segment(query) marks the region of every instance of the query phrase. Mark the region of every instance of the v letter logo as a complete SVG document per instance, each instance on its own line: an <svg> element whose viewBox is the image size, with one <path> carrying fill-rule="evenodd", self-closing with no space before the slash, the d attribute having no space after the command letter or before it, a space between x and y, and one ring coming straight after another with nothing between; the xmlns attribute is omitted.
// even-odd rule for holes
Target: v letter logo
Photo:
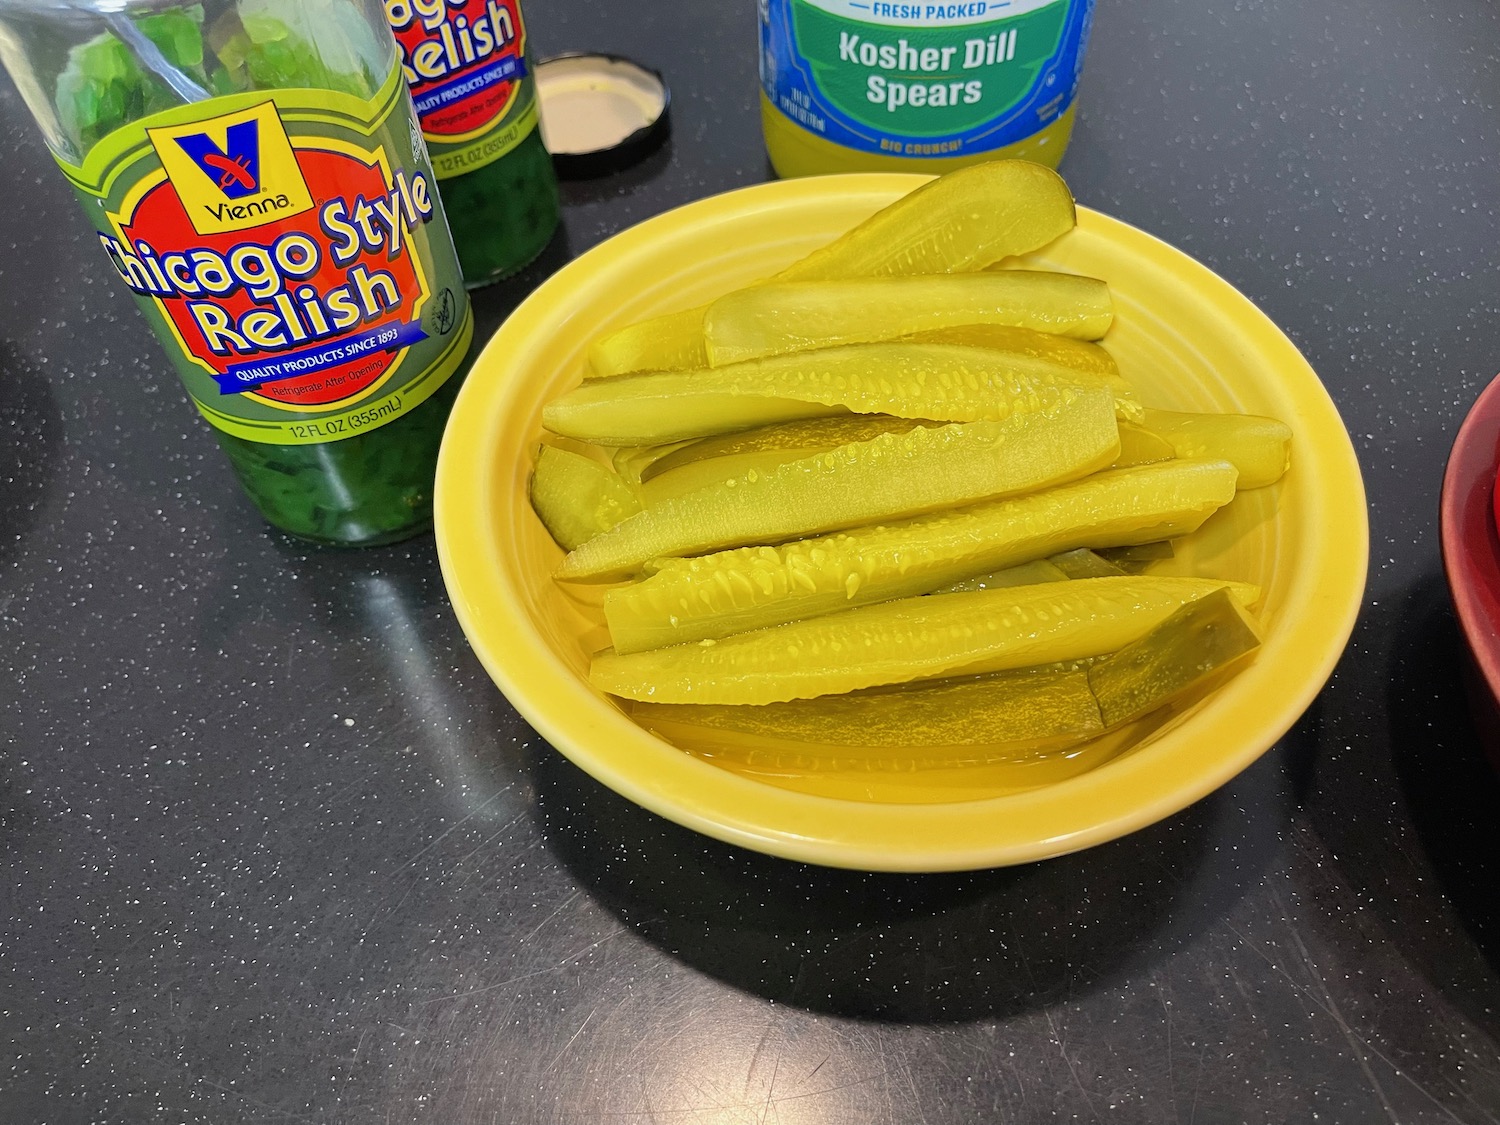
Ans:
<svg viewBox="0 0 1500 1125"><path fill-rule="evenodd" d="M177 144L214 183L227 199L239 199L258 193L260 189L260 162L258 121L253 118L232 124L228 129L223 150L204 132L175 137Z"/></svg>

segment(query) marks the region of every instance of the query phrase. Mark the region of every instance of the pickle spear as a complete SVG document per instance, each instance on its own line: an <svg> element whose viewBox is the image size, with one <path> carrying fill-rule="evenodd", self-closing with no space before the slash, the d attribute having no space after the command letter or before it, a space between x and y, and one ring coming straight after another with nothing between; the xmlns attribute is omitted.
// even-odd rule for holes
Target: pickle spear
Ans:
<svg viewBox="0 0 1500 1125"><path fill-rule="evenodd" d="M935 274L976 270L1007 257L1039 249L1074 227L1077 220L1073 198L1063 179L1051 170L1027 161L998 160L955 171L934 180L890 204L854 228L785 269L773 281L819 281L843 278ZM708 365L702 337L702 320L706 305L642 321L596 340L589 350L589 369L594 376L611 376L637 370L655 370Z"/></svg>
<svg viewBox="0 0 1500 1125"><path fill-rule="evenodd" d="M698 307L654 317L625 327L595 340L589 347L586 378L607 377L634 371L673 369L707 366L708 362L702 331L703 316L706 306Z"/></svg>
<svg viewBox="0 0 1500 1125"><path fill-rule="evenodd" d="M1021 327L1084 340L1097 340L1107 332L1113 316L1108 286L1098 279L1047 271L1005 270L966 274L763 284L732 292L712 302L705 315L703 328L710 365L717 366L760 357L823 347L890 340L926 330L981 324Z"/></svg>
<svg viewBox="0 0 1500 1125"><path fill-rule="evenodd" d="M751 430L689 440L666 447L643 464L637 474L628 473L617 457L616 465L622 474L644 485L642 503L649 506L752 470L767 471L782 463L832 449L851 441L868 440L882 433L904 433L917 425L938 423L879 414L834 415L772 424ZM1117 388L1125 385L1111 381L1117 373L1112 357L1094 345L1033 333L1046 339L1090 349L1104 357L1107 363L1083 362L1077 365L1107 379ZM1145 413L1132 399L1118 397L1116 413L1122 417ZM1127 460L1123 449L1127 432L1138 435L1144 432L1137 426L1121 420L1122 453L1112 467L1119 467ZM1144 459L1141 463L1175 457L1174 450L1162 440L1154 438L1166 452L1160 457ZM947 342L964 343L962 338Z"/></svg>
<svg viewBox="0 0 1500 1125"><path fill-rule="evenodd" d="M625 698L664 703L761 704L840 693L880 685L947 676L977 674L1086 658L1116 651L1149 632L1184 604L1226 586L1245 604L1259 599L1259 588L1215 579L1124 576L901 599L695 644L681 644L634 654L600 653L592 662L588 678L596 689Z"/></svg>
<svg viewBox="0 0 1500 1125"><path fill-rule="evenodd" d="M972 678L915 683L759 705L632 703L627 707L633 719L671 741L712 745L716 755L785 762L790 755L802 769L923 769L1009 760L1066 749L1137 720L1221 680L1259 647L1258 626L1226 587L1187 603L1142 637L1117 652L1088 664L1030 668Z"/></svg>
<svg viewBox="0 0 1500 1125"><path fill-rule="evenodd" d="M1120 401L1121 415L1133 415L1140 409L1127 382L1027 356L955 345L878 343L752 360L716 369L651 372L587 382L545 405L542 424L555 434L610 446L656 444L747 429L773 423L848 413L881 414L943 422L998 421L1043 402L1040 390L1060 386L1109 388Z"/></svg>
<svg viewBox="0 0 1500 1125"><path fill-rule="evenodd" d="M786 462L828 451L850 442L869 440L884 433L904 433L925 422L882 414L834 416L769 425L752 430L689 441L653 462L642 471L643 503L651 505L746 473L751 470L768 471Z"/></svg>
<svg viewBox="0 0 1500 1125"><path fill-rule="evenodd" d="M654 575L605 595L605 614L616 651L624 653L735 633L878 601L927 593L973 576L1087 544L1112 547L1187 534L1234 497L1236 472L1227 462L1174 461L1160 465L1098 473L1075 482L1013 498L994 500L883 526L869 526L780 546L746 547L696 558L658 560Z"/></svg>
<svg viewBox="0 0 1500 1125"><path fill-rule="evenodd" d="M989 348L1005 352L1016 352L1109 377L1119 376L1119 368L1113 356L1099 344L1029 328L996 324L961 324L948 327L924 330L901 337L902 342L917 343L937 343Z"/></svg>
<svg viewBox="0 0 1500 1125"><path fill-rule="evenodd" d="M1231 413L1189 413L1150 409L1145 412L1143 424L1147 430L1170 444L1178 457L1213 457L1231 461L1240 469L1240 489L1259 488L1277 482L1290 465L1291 429L1279 420L1259 416Z"/></svg>
<svg viewBox="0 0 1500 1125"><path fill-rule="evenodd" d="M774 278L779 281L822 280L841 277L919 275L978 270L1008 257L1039 249L1076 226L1076 211L1071 193L1060 175L1035 163L1017 160L995 160L947 173L897 200L835 240L788 267Z"/></svg>
<svg viewBox="0 0 1500 1125"><path fill-rule="evenodd" d="M867 767L878 768L882 758L899 760L906 768L919 768L925 758L943 766L1013 758L1063 749L1103 733L1104 726L1084 668L1018 670L969 679L874 688L860 692L752 706L632 702L627 710L633 719L671 741L701 741L705 728L712 730L716 749L756 749L787 742L807 758L842 762L858 755ZM910 752L895 757L881 752L903 748ZM955 757L956 748L970 748L968 753Z"/></svg>
<svg viewBox="0 0 1500 1125"><path fill-rule="evenodd" d="M640 510L640 501L627 483L609 468L580 454L546 445L542 445L531 481L531 502L537 514L555 541L566 550L570 550Z"/></svg>
<svg viewBox="0 0 1500 1125"><path fill-rule="evenodd" d="M774 424L747 430L688 441L654 459L639 475L642 482L650 481L659 475L703 461L742 455L778 451L801 455L828 450L853 441L869 440L881 434L906 432L923 421L876 414L834 416Z"/></svg>
<svg viewBox="0 0 1500 1125"><path fill-rule="evenodd" d="M556 576L563 579L601 579L630 575L649 559L756 543L770 543L885 519L901 518L989 497L1019 494L1087 475L1108 463L1119 452L1113 395L1102 389L1041 387L1036 394L1041 408L1000 421L947 425L882 436L781 465L769 473L748 474L644 510L578 547L566 557Z"/></svg>

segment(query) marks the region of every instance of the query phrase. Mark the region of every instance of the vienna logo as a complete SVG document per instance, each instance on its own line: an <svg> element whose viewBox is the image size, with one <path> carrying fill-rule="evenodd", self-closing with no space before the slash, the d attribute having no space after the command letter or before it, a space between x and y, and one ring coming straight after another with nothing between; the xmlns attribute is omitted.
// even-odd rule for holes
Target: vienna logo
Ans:
<svg viewBox="0 0 1500 1125"><path fill-rule="evenodd" d="M160 163L196 232L205 235L235 233L310 211L314 205L303 170L273 101L266 101L254 106L209 118L150 128L148 132Z"/></svg>
<svg viewBox="0 0 1500 1125"><path fill-rule="evenodd" d="M212 179L228 199L239 199L259 193L259 122L253 118L233 125L226 130L225 145L222 149L205 132L176 137L177 143L202 171Z"/></svg>

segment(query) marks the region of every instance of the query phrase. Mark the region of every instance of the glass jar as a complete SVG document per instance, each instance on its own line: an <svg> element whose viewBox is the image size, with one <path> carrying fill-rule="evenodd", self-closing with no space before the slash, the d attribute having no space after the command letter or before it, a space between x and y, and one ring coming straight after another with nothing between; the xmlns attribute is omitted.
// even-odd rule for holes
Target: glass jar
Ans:
<svg viewBox="0 0 1500 1125"><path fill-rule="evenodd" d="M329 545L372 545L401 539L430 526L435 460L447 413L469 360L474 321L394 43L377 0L74 0L0 0L0 54L99 236L101 261L134 295L196 406L212 427L244 489L269 522L297 536Z"/></svg>
<svg viewBox="0 0 1500 1125"><path fill-rule="evenodd" d="M466 283L472 288L507 277L533 260L549 242L559 220L559 191L554 169L539 127L538 100L519 0L385 0L386 14L402 50L403 65L452 227Z"/></svg>
<svg viewBox="0 0 1500 1125"><path fill-rule="evenodd" d="M1077 88L1092 18L1093 0L978 0L934 5L843 0L760 0L762 120L768 155L779 176L871 171L940 173L988 159L1022 158L1056 168L1071 137Z"/></svg>

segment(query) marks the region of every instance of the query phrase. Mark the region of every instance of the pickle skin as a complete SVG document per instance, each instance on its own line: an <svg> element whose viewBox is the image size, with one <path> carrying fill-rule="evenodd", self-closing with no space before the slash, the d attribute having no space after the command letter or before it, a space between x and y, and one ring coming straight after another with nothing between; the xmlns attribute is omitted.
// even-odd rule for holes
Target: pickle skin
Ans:
<svg viewBox="0 0 1500 1125"><path fill-rule="evenodd" d="M625 655L607 651L593 658L589 681L598 690L624 698L663 703L758 704L813 697L914 680L994 672L1109 654L1144 636L1184 604L1226 586L1245 605L1259 600L1258 587L1212 579L1126 576L902 599L708 641Z"/></svg>
<svg viewBox="0 0 1500 1125"><path fill-rule="evenodd" d="M1116 576L1126 574L1125 570L1088 548L1081 547L1047 557L1047 561L1058 568L1071 580L1094 577Z"/></svg>
<svg viewBox="0 0 1500 1125"><path fill-rule="evenodd" d="M1069 580L1069 576L1052 563L1043 558L967 578L932 591L934 595L1003 588Z"/></svg>
<svg viewBox="0 0 1500 1125"><path fill-rule="evenodd" d="M1100 546L1125 544L1189 533L1235 496L1236 470L1226 462L1178 462L1109 472L1012 499L992 500L887 525L873 525L780 546L747 547L692 559L659 559L650 564L653 576L605 594L605 614L616 651L623 653L727 635L874 602L936 591L970 576L1035 559L1087 542ZM1065 576L1054 565L1041 582Z"/></svg>
<svg viewBox="0 0 1500 1125"><path fill-rule="evenodd" d="M857 762L861 768L920 768L925 756L944 766L1008 760L1064 749L1103 733L1104 726L1084 668L1048 668L1023 670L964 680L917 684L755 706L631 702L627 712L637 722L670 741L711 742L721 755L735 753L744 761L771 750L795 753L810 769Z"/></svg>
<svg viewBox="0 0 1500 1125"><path fill-rule="evenodd" d="M1139 422L1144 420L1145 414L1143 410L1140 421L1122 420L1120 427L1122 452L1110 468L1123 468L1155 463L1178 457L1175 447L1165 439L1144 428Z"/></svg>
<svg viewBox="0 0 1500 1125"><path fill-rule="evenodd" d="M1132 574L1145 574L1154 563L1175 557L1175 546L1171 538L1134 545L1099 549L1097 554L1124 572Z"/></svg>
<svg viewBox="0 0 1500 1125"><path fill-rule="evenodd" d="M1088 475L1113 459L1119 450L1112 395L1103 390L1042 388L1050 406L998 422L978 422L919 429L842 446L830 452L783 464L770 473L748 475L705 488L635 514L568 554L556 575L563 580L618 578L637 572L647 560L663 556L690 554L753 543L772 543L885 519L905 517L986 498L1017 494Z"/></svg>
<svg viewBox="0 0 1500 1125"><path fill-rule="evenodd" d="M610 460L614 469L625 481L633 486L638 486L652 473L657 462L684 447L692 445L692 440L658 445L611 447Z"/></svg>
<svg viewBox="0 0 1500 1125"><path fill-rule="evenodd" d="M756 358L816 348L891 340L927 330L986 324L1028 328L1083 340L1098 340L1109 330L1113 317L1108 285L1097 279L1049 271L1007 270L983 273L764 284L729 293L710 304L702 326L710 364L715 367Z"/></svg>
<svg viewBox="0 0 1500 1125"><path fill-rule="evenodd" d="M1105 725L1112 728L1133 721L1200 688L1216 682L1255 652L1262 641L1257 624L1226 588L1184 605L1142 639L1089 668L1086 673Z"/></svg>

